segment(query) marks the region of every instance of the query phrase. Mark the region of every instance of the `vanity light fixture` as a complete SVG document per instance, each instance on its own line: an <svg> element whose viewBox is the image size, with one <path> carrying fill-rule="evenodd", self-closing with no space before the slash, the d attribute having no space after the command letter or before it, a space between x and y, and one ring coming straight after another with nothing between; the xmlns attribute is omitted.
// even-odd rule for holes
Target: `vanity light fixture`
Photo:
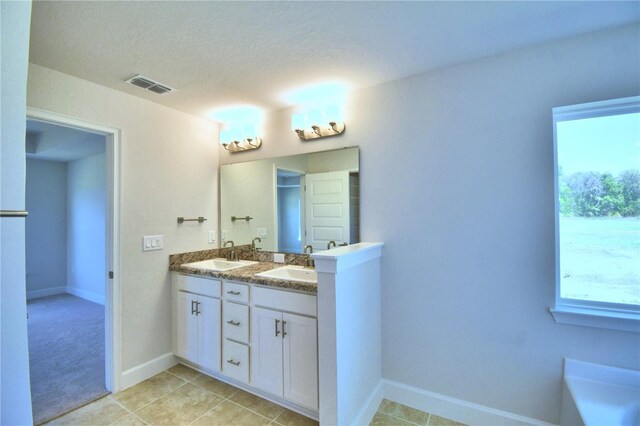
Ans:
<svg viewBox="0 0 640 426"><path fill-rule="evenodd" d="M319 110L311 110L305 115L298 113L292 114L291 129L296 132L298 136L302 141L306 141L326 137L336 136L343 133L345 129L345 124L341 121L338 107L332 105L327 108L324 114Z"/></svg>
<svg viewBox="0 0 640 426"><path fill-rule="evenodd" d="M235 127L228 130L224 130L220 132L220 142L227 151L234 153L257 149L261 147L263 140L255 135L255 128L249 125L242 128L238 127Z"/></svg>

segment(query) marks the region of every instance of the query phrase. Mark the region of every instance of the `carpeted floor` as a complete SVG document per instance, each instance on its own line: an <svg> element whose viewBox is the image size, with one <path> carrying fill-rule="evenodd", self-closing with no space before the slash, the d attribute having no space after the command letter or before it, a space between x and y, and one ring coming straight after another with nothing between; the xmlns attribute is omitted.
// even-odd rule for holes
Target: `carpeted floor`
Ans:
<svg viewBox="0 0 640 426"><path fill-rule="evenodd" d="M108 394L104 386L105 366L104 327L104 306L67 294L34 299L28 302L28 325L31 387L34 424L40 424Z"/></svg>

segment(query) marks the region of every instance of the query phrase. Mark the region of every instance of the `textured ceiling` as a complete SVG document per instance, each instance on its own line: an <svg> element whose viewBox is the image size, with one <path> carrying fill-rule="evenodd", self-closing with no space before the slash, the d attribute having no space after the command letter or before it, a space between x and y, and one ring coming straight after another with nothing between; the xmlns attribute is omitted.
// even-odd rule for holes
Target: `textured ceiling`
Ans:
<svg viewBox="0 0 640 426"><path fill-rule="evenodd" d="M556 39L636 22L640 19L640 2L236 2L88 2L36 1L33 5L30 54L31 62L88 80L189 113L205 117L212 110L241 104L271 110L288 106L294 102L284 95L299 88L327 81L341 82L351 90L401 78L433 69ZM123 83L135 74L141 74L177 89L176 93L160 96Z"/></svg>

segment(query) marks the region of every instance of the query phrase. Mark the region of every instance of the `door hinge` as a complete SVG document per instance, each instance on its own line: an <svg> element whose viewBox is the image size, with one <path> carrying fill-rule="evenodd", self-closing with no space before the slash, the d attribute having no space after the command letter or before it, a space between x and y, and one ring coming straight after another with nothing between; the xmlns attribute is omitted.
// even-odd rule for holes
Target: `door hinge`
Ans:
<svg viewBox="0 0 640 426"><path fill-rule="evenodd" d="M108 274L109 279L113 279L114 278L114 274L113 271L109 271Z"/></svg>

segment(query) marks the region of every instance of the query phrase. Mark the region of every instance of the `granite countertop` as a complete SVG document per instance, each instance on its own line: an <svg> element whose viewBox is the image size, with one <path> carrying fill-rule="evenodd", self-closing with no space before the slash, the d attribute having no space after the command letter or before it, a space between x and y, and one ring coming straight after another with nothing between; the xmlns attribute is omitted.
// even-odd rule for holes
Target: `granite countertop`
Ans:
<svg viewBox="0 0 640 426"><path fill-rule="evenodd" d="M229 280L246 282L271 287L317 294L317 284L294 281L288 281L255 276L255 274L282 267L286 264L269 262L259 262L259 263L221 272L185 266L181 264L172 264L169 269L175 272Z"/></svg>

